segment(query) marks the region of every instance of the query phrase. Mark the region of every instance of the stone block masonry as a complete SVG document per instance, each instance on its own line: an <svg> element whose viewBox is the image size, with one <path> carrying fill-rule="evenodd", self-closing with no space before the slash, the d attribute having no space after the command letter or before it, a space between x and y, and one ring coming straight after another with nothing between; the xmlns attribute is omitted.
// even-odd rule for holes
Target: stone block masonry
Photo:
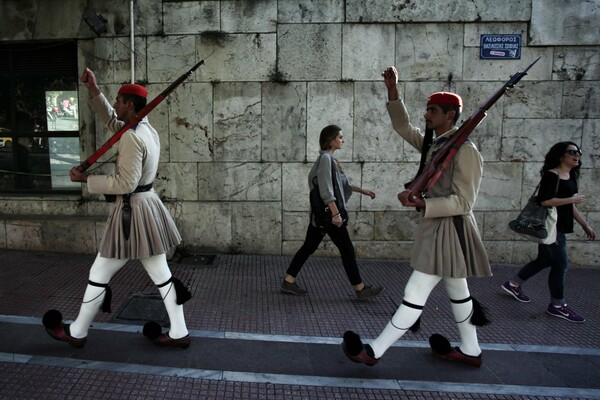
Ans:
<svg viewBox="0 0 600 400"><path fill-rule="evenodd" d="M178 1L136 0L135 5L136 77L154 96L197 61L206 58L206 63L148 117L162 139L161 164L155 186L174 216L188 250L197 251L293 255L304 238L308 216L307 172L318 153L318 134L323 127L333 123L342 127L346 145L336 154L353 182L377 192L375 201L355 194L350 201L351 231L359 258L408 259L418 214L401 206L395 196L415 173L420 156L393 131L384 105L387 97L380 73L391 64L400 71L400 91L415 124L421 127L426 96L435 90L458 91L465 100L464 119L518 70L542 57L521 83L498 101L471 137L485 158L484 176L475 212L491 261L498 263L524 263L535 255L535 245L519 238L506 227L535 188L544 154L555 141L572 140L583 148L580 190L589 199L578 208L600 233L599 153L600 35L600 0L451 1L355 0L308 0ZM74 0L64 5L38 0L5 0L2 4L3 20L0 41L76 40L79 48L78 65L93 68L107 97L113 99L119 86L129 79L129 13L129 2L93 2L94 11L107 17L109 32L97 37L81 19L91 2ZM28 249L94 252L107 208L100 198L90 195L83 184L81 196L11 196L0 193L0 247ZM523 46L521 60L479 60L481 34L520 34ZM86 92L80 91L82 160L109 137L86 106ZM569 240L571 263L599 266L600 242L586 242L579 226ZM45 240L63 234L67 227L82 240L78 247ZM336 249L328 241L316 254L336 256Z"/></svg>

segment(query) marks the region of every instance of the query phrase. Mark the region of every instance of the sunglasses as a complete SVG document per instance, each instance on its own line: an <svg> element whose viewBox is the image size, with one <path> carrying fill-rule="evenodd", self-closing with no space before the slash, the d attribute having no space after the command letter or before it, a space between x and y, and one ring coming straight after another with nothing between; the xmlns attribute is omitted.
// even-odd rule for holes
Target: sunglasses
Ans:
<svg viewBox="0 0 600 400"><path fill-rule="evenodd" d="M581 156L582 154L581 150L576 150L568 149L570 150L566 150L565 154L568 154L572 156L577 156L577 155Z"/></svg>

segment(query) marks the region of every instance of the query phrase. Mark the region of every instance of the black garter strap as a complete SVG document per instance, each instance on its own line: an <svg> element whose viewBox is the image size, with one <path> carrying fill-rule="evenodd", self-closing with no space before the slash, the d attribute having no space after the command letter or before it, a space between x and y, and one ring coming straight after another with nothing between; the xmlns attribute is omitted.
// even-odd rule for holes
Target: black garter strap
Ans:
<svg viewBox="0 0 600 400"><path fill-rule="evenodd" d="M102 284L94 282L90 280L89 279L88 284L92 286L97 287L105 288L105 294L103 302L100 308L102 312L107 313L111 313L111 307L112 293L111 289L108 284Z"/></svg>
<svg viewBox="0 0 600 400"><path fill-rule="evenodd" d="M485 309L476 299L470 296L465 299L459 300L450 299L452 303L457 304L462 304L472 300L473 307L471 313L464 321L456 322L461 323L465 321L470 318L470 324L477 326L483 326L487 325L491 322L486 315Z"/></svg>
<svg viewBox="0 0 600 400"><path fill-rule="evenodd" d="M472 298L471 296L468 297L464 299L460 300L458 300L450 299L451 302L455 304L460 304L465 303L473 299Z"/></svg>
<svg viewBox="0 0 600 400"><path fill-rule="evenodd" d="M411 308L419 310L423 310L424 306L420 306L406 301L407 300L403 300L402 303L404 305Z"/></svg>
<svg viewBox="0 0 600 400"><path fill-rule="evenodd" d="M159 288L161 288L172 282L175 288L176 298L176 304L181 305L190 300L192 296L188 289L183 284L180 280L171 276L171 278L165 282L156 286ZM166 299L166 294L165 297Z"/></svg>
<svg viewBox="0 0 600 400"><path fill-rule="evenodd" d="M390 320L390 322L396 329L401 330L405 330L403 331L409 330L412 332L417 332L420 328L420 322L421 318L419 315L419 317L411 327L407 328L402 328L398 327L394 324L392 320ZM424 306L420 306L406 301L407 300L403 300L402 305L418 310L423 310Z"/></svg>

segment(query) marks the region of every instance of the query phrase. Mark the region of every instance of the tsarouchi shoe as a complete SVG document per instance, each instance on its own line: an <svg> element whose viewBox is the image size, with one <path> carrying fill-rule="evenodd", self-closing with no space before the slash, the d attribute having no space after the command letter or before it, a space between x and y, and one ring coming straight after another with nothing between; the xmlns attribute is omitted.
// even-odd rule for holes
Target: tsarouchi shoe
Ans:
<svg viewBox="0 0 600 400"><path fill-rule="evenodd" d="M175 347L183 349L187 349L191 343L191 339L189 335L183 337L178 339L172 339L169 335L165 333L161 333L158 337L152 340L153 343L160 346L168 346Z"/></svg>
<svg viewBox="0 0 600 400"><path fill-rule="evenodd" d="M42 322L48 334L54 339L68 343L73 346L80 348L84 346L86 342L86 338L76 338L70 335L69 325L64 324L62 314L57 310L53 309L46 312L42 318Z"/></svg>
<svg viewBox="0 0 600 400"><path fill-rule="evenodd" d="M60 341L66 342L75 347L80 348L84 346L87 340L86 338L75 338L70 335L69 326L63 323L59 323L61 324L52 329L46 328L47 333L53 338Z"/></svg>
<svg viewBox="0 0 600 400"><path fill-rule="evenodd" d="M191 338L189 334L181 338L177 339L173 339L166 333L162 333L162 327L155 321L149 321L144 325L142 334L155 344L159 346L164 346L175 347L183 349L187 349L191 343Z"/></svg>
<svg viewBox="0 0 600 400"><path fill-rule="evenodd" d="M379 360L374 357L373 350L369 345L363 345L359 335L351 331L347 331L344 333L342 346L345 354L350 360L356 363L362 363L372 367L377 364Z"/></svg>
<svg viewBox="0 0 600 400"><path fill-rule="evenodd" d="M436 357L448 361L459 362L477 368L481 367L482 363L482 358L481 354L478 356L470 356L463 353L462 352L459 347L454 347L451 351L445 354L436 353L434 350L433 353Z"/></svg>
<svg viewBox="0 0 600 400"><path fill-rule="evenodd" d="M467 355L462 352L459 347L452 347L447 339L443 336L439 334L433 334L429 339L430 346L433 354L436 357L447 361L458 362L474 367L479 368L482 364L482 355L474 356Z"/></svg>

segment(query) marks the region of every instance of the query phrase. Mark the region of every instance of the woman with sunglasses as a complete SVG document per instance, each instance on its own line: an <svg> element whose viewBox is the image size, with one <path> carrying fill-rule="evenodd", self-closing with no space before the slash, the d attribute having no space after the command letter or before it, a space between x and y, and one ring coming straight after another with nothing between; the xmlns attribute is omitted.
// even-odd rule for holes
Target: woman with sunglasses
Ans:
<svg viewBox="0 0 600 400"><path fill-rule="evenodd" d="M564 319L571 322L583 323L586 319L571 309L564 300L564 290L565 278L568 267L568 258L565 234L573 233L573 219L580 224L589 240L595 240L596 233L583 217L575 205L585 202L585 195L578 193L578 181L580 170L582 152L575 143L569 141L556 143L545 156L544 164L540 172L542 176L538 194L538 199L543 206L556 207L557 211L557 241L552 244L539 244L537 258L523 266L514 278L504 283L502 289L513 296L516 300L526 303L530 301L529 297L525 295L521 287L524 282L544 269L550 267L548 282L550 292L551 302L546 310L549 315Z"/></svg>

